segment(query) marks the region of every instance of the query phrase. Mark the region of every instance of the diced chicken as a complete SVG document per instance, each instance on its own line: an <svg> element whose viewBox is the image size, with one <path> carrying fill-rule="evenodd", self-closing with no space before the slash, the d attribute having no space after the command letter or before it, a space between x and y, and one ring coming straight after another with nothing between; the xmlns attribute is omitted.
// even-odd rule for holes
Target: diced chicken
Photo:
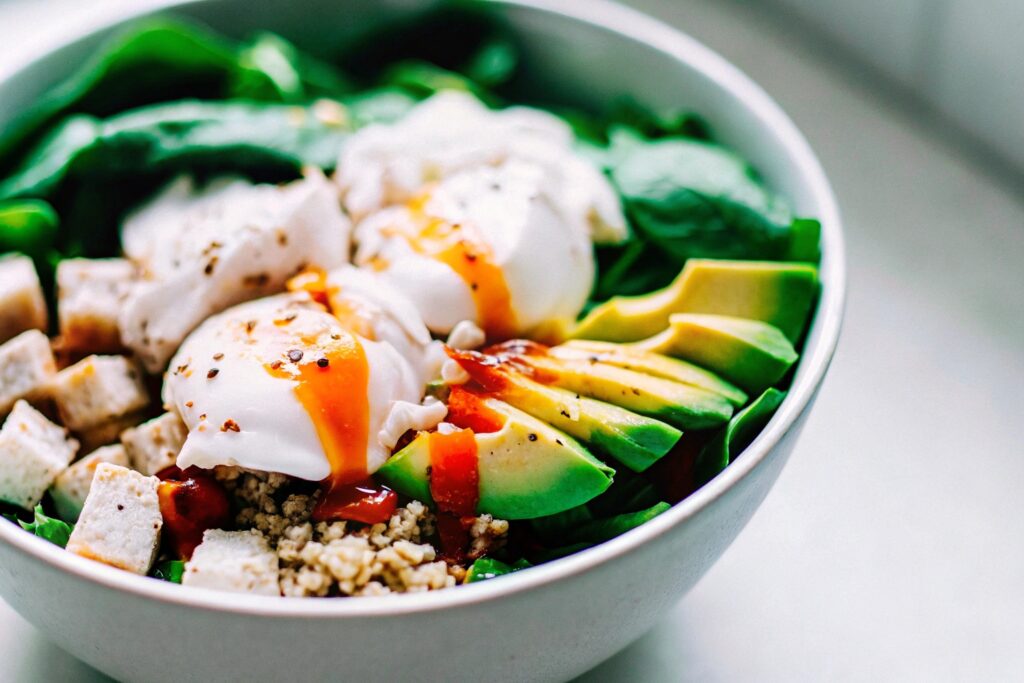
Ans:
<svg viewBox="0 0 1024 683"><path fill-rule="evenodd" d="M278 596L280 592L278 581L278 558L276 553L272 550L261 532L256 530L237 531L209 530L204 533L203 541L196 549L191 559L186 565L182 580L183 585L233 592Z"/></svg>
<svg viewBox="0 0 1024 683"><path fill-rule="evenodd" d="M45 330L47 326L47 312L45 300L38 276L31 259L21 255L11 255L0 258L0 344L29 329Z"/></svg>
<svg viewBox="0 0 1024 683"><path fill-rule="evenodd" d="M128 430L121 434L121 441L126 449L132 465L136 470L146 475L154 475L174 464L187 436L187 428L177 414L169 412Z"/></svg>
<svg viewBox="0 0 1024 683"><path fill-rule="evenodd" d="M119 351L122 347L118 324L118 319L123 302L129 291L134 275L134 266L127 259L69 259L60 262L56 270L58 323L63 346L70 351L89 353L110 353Z"/></svg>
<svg viewBox="0 0 1024 683"><path fill-rule="evenodd" d="M49 395L50 385L56 374L55 360L48 339L44 333L34 329L25 331L0 346L0 415L8 413L17 400L22 399L33 401Z"/></svg>
<svg viewBox="0 0 1024 683"><path fill-rule="evenodd" d="M25 401L18 401L0 430L0 499L29 510L38 503L55 479L71 462L78 448L78 442L68 437L66 431L48 420Z"/></svg>
<svg viewBox="0 0 1024 683"><path fill-rule="evenodd" d="M129 459L124 448L120 443L101 447L75 462L58 476L50 489L50 494L60 518L72 522L77 520L90 490L96 468L102 463L109 463L129 468Z"/></svg>
<svg viewBox="0 0 1024 683"><path fill-rule="evenodd" d="M141 271L141 280L134 285L119 318L122 341L136 353L150 372L161 372L182 341L204 319L239 303L284 290L287 279L307 267L330 269L348 261L350 224L340 208L336 189L321 175L313 175L285 186L255 185L240 179L222 179L198 190L190 178L177 179L155 199L124 221L122 236L125 253Z"/></svg>
<svg viewBox="0 0 1024 683"><path fill-rule="evenodd" d="M90 490L76 525L67 545L68 551L112 566L143 575L149 571L156 554L163 522L157 492L159 481L156 477L147 477L125 467L109 463L100 463L96 468Z"/></svg>
<svg viewBox="0 0 1024 683"><path fill-rule="evenodd" d="M140 370L129 360L121 356L98 356L94 355L58 372L53 383L53 395L64 423L69 428L75 431L82 431L99 426L142 409L148 405L149 397L143 384Z"/></svg>

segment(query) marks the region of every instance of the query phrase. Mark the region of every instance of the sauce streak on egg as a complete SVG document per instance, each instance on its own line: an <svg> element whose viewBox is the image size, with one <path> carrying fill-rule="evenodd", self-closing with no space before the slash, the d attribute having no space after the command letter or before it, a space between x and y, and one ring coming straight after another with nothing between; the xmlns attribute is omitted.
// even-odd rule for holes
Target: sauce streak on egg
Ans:
<svg viewBox="0 0 1024 683"><path fill-rule="evenodd" d="M483 241L475 237L472 230L465 225L452 223L426 214L425 207L429 195L425 195L409 204L412 212L424 225L418 234L406 237L411 247L417 252L435 259L449 266L469 287L477 310L478 322L491 341L513 338L517 328L515 312L511 300L511 295L501 267L495 263L492 251Z"/></svg>
<svg viewBox="0 0 1024 683"><path fill-rule="evenodd" d="M311 418L331 467L330 485L360 482L367 478L366 456L369 433L369 406L367 398L369 383L369 366L364 349L354 334L345 333L335 335L321 344L317 350L307 350L300 362L271 363L264 368L273 376L297 381L294 393Z"/></svg>

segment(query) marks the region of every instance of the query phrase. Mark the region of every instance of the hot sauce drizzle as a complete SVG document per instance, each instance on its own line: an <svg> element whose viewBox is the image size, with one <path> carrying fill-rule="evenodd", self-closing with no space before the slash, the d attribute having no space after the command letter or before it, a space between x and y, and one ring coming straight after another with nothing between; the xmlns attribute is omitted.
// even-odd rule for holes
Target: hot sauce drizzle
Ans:
<svg viewBox="0 0 1024 683"><path fill-rule="evenodd" d="M270 374L296 380L295 394L312 419L331 467L331 479L343 483L354 483L366 478L366 449L368 441L369 405L366 399L369 382L369 367L363 347L354 335L345 333L332 340L320 354L307 353L303 357L303 362L284 364L277 368L268 367ZM324 367L316 361L325 357L328 362Z"/></svg>
<svg viewBox="0 0 1024 683"><path fill-rule="evenodd" d="M414 250L444 263L452 269L469 287L477 310L478 322L487 335L489 339L500 340L514 337L516 329L515 314L509 289L500 266L495 263L493 254L488 246L475 236L468 226L452 223L426 214L426 205L429 195L425 195L409 204L413 214L426 224L417 235L405 236Z"/></svg>
<svg viewBox="0 0 1024 683"><path fill-rule="evenodd" d="M460 429L448 433L436 432L428 434L430 458L430 492L438 508L437 523L443 558L451 562L459 562L464 559L469 540L468 526L472 523L479 499L479 476L477 444L472 429Z"/></svg>

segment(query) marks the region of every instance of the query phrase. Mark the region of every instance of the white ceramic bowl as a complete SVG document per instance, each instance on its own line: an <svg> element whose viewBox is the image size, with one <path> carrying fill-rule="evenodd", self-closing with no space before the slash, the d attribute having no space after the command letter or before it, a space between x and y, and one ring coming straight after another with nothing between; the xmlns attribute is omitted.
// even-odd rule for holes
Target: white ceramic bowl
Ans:
<svg viewBox="0 0 1024 683"><path fill-rule="evenodd" d="M801 214L820 217L823 227L822 297L792 389L767 428L727 471L674 508L640 528L585 552L495 581L440 592L367 599L309 600L240 596L186 588L136 576L71 555L0 520L0 593L18 612L70 653L117 679L138 681L237 680L463 680L496 681L563 680L589 669L644 633L697 581L738 534L768 492L791 451L830 362L840 330L845 278L841 226L833 194L816 158L795 126L764 92L730 64L689 37L632 10L600 0L490 0L524 43L531 87L579 103L597 104L625 92L658 106L690 106L710 119L719 137L751 159L772 185L792 198ZM353 31L425 3L412 0L314 0L306 2L231 0L157 1L127 12L0 77L0 124L70 71L116 25L165 5L239 37L259 28L273 29L310 48L327 47Z"/></svg>

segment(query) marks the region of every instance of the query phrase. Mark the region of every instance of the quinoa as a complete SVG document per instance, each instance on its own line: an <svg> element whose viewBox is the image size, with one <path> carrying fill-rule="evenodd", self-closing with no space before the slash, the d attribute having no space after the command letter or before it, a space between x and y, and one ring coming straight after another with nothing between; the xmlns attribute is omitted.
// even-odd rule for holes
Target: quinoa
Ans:
<svg viewBox="0 0 1024 683"><path fill-rule="evenodd" d="M424 503L414 500L395 510L388 522L369 525L348 521L313 522L312 511L319 492L296 491L293 480L283 475L223 467L217 469L216 475L230 495L236 510L235 521L239 529L259 529L278 555L280 588L283 595L295 597L362 596L433 590L455 586L465 580L467 567L438 559L435 515ZM485 514L472 520L468 528L470 540L468 556L471 560L504 547L509 527L508 522Z"/></svg>

